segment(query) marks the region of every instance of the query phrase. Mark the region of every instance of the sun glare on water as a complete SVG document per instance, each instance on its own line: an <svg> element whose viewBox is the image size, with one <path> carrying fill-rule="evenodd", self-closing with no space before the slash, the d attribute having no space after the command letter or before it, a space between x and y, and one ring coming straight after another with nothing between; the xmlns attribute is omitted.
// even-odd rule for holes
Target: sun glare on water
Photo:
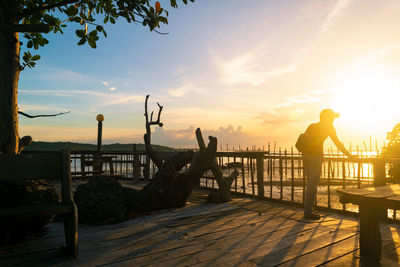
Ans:
<svg viewBox="0 0 400 267"><path fill-rule="evenodd" d="M365 68L355 72L349 72L340 79L332 89L332 98L330 102L330 106L341 113L341 120L354 129L356 128L360 131L365 131L366 134L372 134L384 131L387 132L391 130L394 125L400 121L400 89L398 80L389 70L382 68Z"/></svg>

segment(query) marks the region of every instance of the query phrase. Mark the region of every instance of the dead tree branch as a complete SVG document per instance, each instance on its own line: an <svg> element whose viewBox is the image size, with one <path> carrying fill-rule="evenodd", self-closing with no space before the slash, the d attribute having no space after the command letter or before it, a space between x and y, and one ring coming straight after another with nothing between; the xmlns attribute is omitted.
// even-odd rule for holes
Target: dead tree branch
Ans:
<svg viewBox="0 0 400 267"><path fill-rule="evenodd" d="M162 164L162 160L159 159L156 155L152 149L151 144L151 125L158 125L159 127L163 127L163 123L160 122L161 114L163 107L158 102L157 104L159 108L157 119L156 121L153 121L153 117L154 111L151 112L150 118L149 120L148 111L148 100L150 95L146 95L145 104L145 114L144 114L146 121L146 125L145 123L146 128L146 132L144 136L144 140L147 154L153 161L157 167L158 168L160 168ZM148 164L148 162L145 163Z"/></svg>
<svg viewBox="0 0 400 267"><path fill-rule="evenodd" d="M71 111L56 113L58 114L52 114L36 115L32 115L25 113L21 111L18 111L18 114L22 115L29 118L47 117L51 117L67 114L71 112Z"/></svg>
<svg viewBox="0 0 400 267"><path fill-rule="evenodd" d="M219 192L217 194L211 193L208 198L208 202L227 202L231 200L230 188L232 183L237 177L239 173L235 170L228 178L224 178L221 170L218 165L216 157L215 157L210 165L210 169L212 172L217 182L219 188ZM200 128L196 128L196 136L199 146L201 152L206 149L205 143L201 132Z"/></svg>

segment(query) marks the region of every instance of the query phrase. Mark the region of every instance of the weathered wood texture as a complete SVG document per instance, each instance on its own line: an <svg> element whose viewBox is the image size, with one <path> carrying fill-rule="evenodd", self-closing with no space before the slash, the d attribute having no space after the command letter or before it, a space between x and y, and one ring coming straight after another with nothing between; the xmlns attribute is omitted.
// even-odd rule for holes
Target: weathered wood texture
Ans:
<svg viewBox="0 0 400 267"><path fill-rule="evenodd" d="M54 214L62 214L64 219L64 225L66 246L69 253L76 257L78 253L78 224L77 209L72 197L72 190L70 158L70 152L65 150L61 152L30 153L15 155L4 154L0 156L0 180L5 181L19 180L57 178L61 180L61 187L62 201L58 203L44 203L33 205L16 206L0 208L0 221L12 221L15 219L29 219Z"/></svg>
<svg viewBox="0 0 400 267"><path fill-rule="evenodd" d="M4 248L0 252L0 266L21 265L94 266L94 265L143 266L273 266L280 264L287 266L313 266L324 264L335 266L360 266L358 239L359 220L332 214L323 214L322 220L316 221L303 220L303 210L255 199L233 199L230 203L218 204L204 204L208 192L195 190L184 208L160 211L117 224L100 226L80 226L80 256L76 259L61 257L59 248L62 243L61 226L58 222L49 225L50 231L46 236L30 240L21 244ZM398 266L400 251L400 226L392 224L380 224L383 242L383 253L382 262L387 266Z"/></svg>
<svg viewBox="0 0 400 267"><path fill-rule="evenodd" d="M387 215L387 208L397 208L400 204L399 198L400 196L400 184L374 187L336 190L342 203L351 203L359 205L360 217L360 237L359 241L360 245L361 257L370 261L380 261L382 252L382 244L379 226L379 220L384 219Z"/></svg>

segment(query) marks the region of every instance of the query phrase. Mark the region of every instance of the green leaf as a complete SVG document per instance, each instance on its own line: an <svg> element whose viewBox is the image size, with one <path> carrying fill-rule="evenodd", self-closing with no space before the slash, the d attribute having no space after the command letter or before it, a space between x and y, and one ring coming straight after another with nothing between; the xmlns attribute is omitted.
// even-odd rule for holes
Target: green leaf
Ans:
<svg viewBox="0 0 400 267"><path fill-rule="evenodd" d="M86 43L86 38L82 38L78 43L78 45L82 45Z"/></svg>
<svg viewBox="0 0 400 267"><path fill-rule="evenodd" d="M83 38L85 35L85 30L76 30L76 35L81 38Z"/></svg>
<svg viewBox="0 0 400 267"><path fill-rule="evenodd" d="M96 43L93 39L89 39L88 41L89 45L93 48L94 48L98 47L96 45Z"/></svg>
<svg viewBox="0 0 400 267"><path fill-rule="evenodd" d="M109 19L112 24L115 24L115 19L112 17L109 18Z"/></svg>
<svg viewBox="0 0 400 267"><path fill-rule="evenodd" d="M33 61L39 60L41 58L40 55L35 55L30 59Z"/></svg>

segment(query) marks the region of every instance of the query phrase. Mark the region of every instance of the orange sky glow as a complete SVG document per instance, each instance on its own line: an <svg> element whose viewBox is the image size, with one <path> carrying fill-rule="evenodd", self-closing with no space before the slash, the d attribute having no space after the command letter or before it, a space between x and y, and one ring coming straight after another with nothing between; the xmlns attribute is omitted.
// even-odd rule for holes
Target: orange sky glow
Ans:
<svg viewBox="0 0 400 267"><path fill-rule="evenodd" d="M207 134L217 136L223 146L260 147L277 142L279 147L291 149L299 135L310 123L318 121L319 111L329 107L342 114L334 123L339 137L347 147L363 146L363 141L375 140L380 148L388 132L400 121L399 103L400 89L400 2L393 0L377 1L343 0L259 1L244 6L242 1L230 1L230 12L224 12L226 4L202 0L171 12L166 36L148 32L136 25L127 25L121 22L109 29L109 38L103 40L96 51L76 46L75 37L67 32L63 38L54 38L48 47L43 49L42 59L34 70L21 74L19 97L19 109L31 113L47 113L71 110L70 114L56 118L31 120L21 117L20 124L21 135L28 134L33 136L34 140L59 141L96 142L96 114L101 113L105 115L103 136L106 143L118 142L122 143L143 142L144 124L144 100L146 94L150 94L150 108L156 110L156 101L165 106L162 117L165 127L154 129L153 143L177 147L195 147L194 129L200 127Z"/></svg>

